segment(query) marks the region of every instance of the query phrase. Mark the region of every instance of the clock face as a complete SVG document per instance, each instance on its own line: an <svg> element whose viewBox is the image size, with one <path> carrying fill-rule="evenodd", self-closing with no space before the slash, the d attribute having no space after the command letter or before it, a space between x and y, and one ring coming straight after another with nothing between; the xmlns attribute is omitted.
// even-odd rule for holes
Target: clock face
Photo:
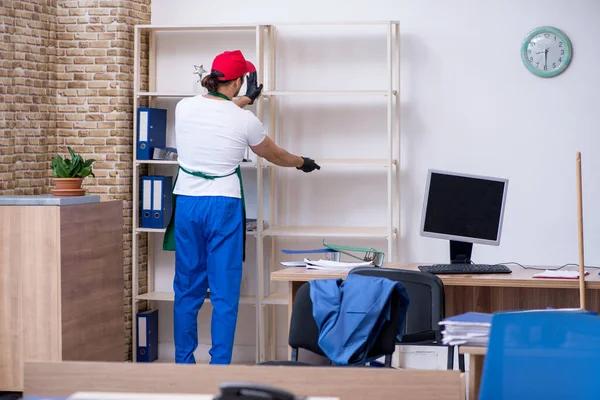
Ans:
<svg viewBox="0 0 600 400"><path fill-rule="evenodd" d="M534 30L528 34L523 43L521 49L521 56L526 67L534 74L541 77L552 77L557 75L564 71L570 63L572 55L572 51L571 44L567 36L558 29L550 27L542 27Z"/></svg>

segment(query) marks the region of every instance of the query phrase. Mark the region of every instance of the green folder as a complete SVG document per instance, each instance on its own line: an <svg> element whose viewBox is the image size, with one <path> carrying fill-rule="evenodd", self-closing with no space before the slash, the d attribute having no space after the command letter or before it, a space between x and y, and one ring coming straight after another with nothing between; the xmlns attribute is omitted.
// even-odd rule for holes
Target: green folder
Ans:
<svg viewBox="0 0 600 400"><path fill-rule="evenodd" d="M359 260L366 261L372 261L375 266L379 267L383 266L385 256L384 252L371 248L354 247L348 246L343 246L330 244L323 242L324 247L328 248L335 251L342 253ZM353 254L349 253L351 251L356 252L360 252L364 253L363 258L357 256Z"/></svg>

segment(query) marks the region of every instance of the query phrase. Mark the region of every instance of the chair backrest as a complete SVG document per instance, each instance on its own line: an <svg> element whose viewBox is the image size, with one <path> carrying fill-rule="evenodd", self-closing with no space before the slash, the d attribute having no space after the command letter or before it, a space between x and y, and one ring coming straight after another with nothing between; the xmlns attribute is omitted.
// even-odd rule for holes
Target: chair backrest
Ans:
<svg viewBox="0 0 600 400"><path fill-rule="evenodd" d="M405 287L410 300L403 329L404 335L410 335L430 331L440 331L439 322L443 320L445 315L445 301L443 284L440 278L434 275L418 271L413 271L389 268L359 267L351 270L349 274L357 274L385 278L402 283Z"/></svg>
<svg viewBox="0 0 600 400"><path fill-rule="evenodd" d="M591 315L577 311L537 311L500 313L493 316L487 353L485 359L479 398L484 400L495 399L600 399L600 387L598 383L598 367L600 363L600 318L595 315Z"/></svg>
<svg viewBox="0 0 600 400"><path fill-rule="evenodd" d="M310 295L310 282L305 282L297 291L293 304L288 342L291 347L296 349L301 348L325 357L326 356L318 344L319 335L318 328L314 320L313 313L313 304ZM402 304L396 292L393 292L391 302L391 320L385 323L382 328L380 333L368 354L368 358L394 354L395 349L396 337L400 321L400 311Z"/></svg>
<svg viewBox="0 0 600 400"><path fill-rule="evenodd" d="M310 295L310 284L307 282L300 286L294 299L290 323L290 330L288 340L289 346L295 349L302 348L324 357L326 356L318 345L319 332L312 313L313 305Z"/></svg>

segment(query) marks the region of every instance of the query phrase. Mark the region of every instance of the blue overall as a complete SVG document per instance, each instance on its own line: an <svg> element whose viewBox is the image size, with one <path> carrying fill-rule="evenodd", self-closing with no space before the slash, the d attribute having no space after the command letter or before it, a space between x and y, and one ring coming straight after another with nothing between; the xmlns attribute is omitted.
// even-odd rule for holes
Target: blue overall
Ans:
<svg viewBox="0 0 600 400"><path fill-rule="evenodd" d="M238 311L242 273L243 236L244 232L242 201L238 198L212 196L184 196L180 195L176 197L175 230L176 257L174 286L175 298L174 306L175 358L177 363L195 363L194 352L198 345L197 322L198 313L204 302L208 288L210 288L210 298L213 308L211 324L212 347L209 353L211 357L211 364L227 364L231 362Z"/></svg>

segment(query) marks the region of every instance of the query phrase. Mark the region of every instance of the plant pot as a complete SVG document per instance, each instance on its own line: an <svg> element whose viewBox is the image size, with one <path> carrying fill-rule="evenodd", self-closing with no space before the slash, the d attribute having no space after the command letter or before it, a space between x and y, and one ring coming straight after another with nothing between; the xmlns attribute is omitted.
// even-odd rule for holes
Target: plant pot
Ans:
<svg viewBox="0 0 600 400"><path fill-rule="evenodd" d="M86 190L81 187L84 178L53 178L53 182L55 185L57 187L51 190L52 194L56 196L81 196L85 195Z"/></svg>

